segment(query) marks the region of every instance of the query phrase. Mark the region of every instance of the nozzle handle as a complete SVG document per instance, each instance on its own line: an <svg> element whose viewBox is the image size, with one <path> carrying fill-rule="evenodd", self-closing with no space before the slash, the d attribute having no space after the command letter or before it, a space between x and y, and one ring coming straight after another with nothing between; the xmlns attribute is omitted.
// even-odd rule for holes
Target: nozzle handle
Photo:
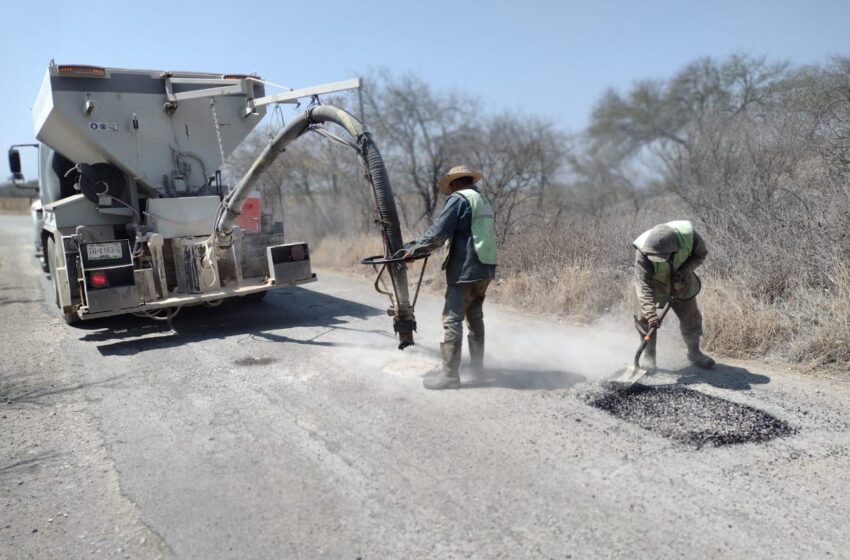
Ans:
<svg viewBox="0 0 850 560"><path fill-rule="evenodd" d="M428 258L431 254L429 253L406 257L402 256L398 256L386 257L382 255L371 256L363 259L359 262L364 265L369 265L390 264L402 262L408 262Z"/></svg>

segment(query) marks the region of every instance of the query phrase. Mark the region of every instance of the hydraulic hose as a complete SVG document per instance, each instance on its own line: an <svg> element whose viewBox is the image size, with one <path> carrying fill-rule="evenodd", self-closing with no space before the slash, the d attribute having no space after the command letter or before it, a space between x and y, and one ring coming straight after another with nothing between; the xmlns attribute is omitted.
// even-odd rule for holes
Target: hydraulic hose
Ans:
<svg viewBox="0 0 850 560"><path fill-rule="evenodd" d="M226 246L235 221L254 185L262 174L286 148L288 144L310 129L312 125L332 123L341 127L354 139L360 156L367 170L367 176L374 194L386 257L390 257L404 248L396 204L385 165L378 149L364 125L348 112L330 105L312 106L292 120L288 125L278 132L223 202L223 209L216 223L216 235L221 246ZM413 344L413 333L416 329L416 322L410 301L406 266L403 261L387 265L391 278L394 293L392 314L395 332L399 334L400 350Z"/></svg>

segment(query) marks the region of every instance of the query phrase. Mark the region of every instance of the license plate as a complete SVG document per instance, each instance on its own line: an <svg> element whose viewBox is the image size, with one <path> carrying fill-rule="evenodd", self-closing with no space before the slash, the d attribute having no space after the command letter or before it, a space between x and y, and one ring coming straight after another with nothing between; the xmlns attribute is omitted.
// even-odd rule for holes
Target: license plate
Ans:
<svg viewBox="0 0 850 560"><path fill-rule="evenodd" d="M110 242L106 243L90 244L86 245L88 260L92 261L97 260L104 260L121 259L123 255L122 250L122 244L119 242Z"/></svg>

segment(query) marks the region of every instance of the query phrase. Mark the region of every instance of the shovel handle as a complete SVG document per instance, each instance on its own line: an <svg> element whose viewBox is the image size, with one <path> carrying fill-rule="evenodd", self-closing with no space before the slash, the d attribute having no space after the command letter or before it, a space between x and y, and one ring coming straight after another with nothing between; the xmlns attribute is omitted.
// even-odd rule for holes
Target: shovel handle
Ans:
<svg viewBox="0 0 850 560"><path fill-rule="evenodd" d="M641 355L647 347L653 336L657 333L658 327L650 327L643 339L643 340L635 355L634 362L634 370L639 372L640 368L639 363ZM659 321L659 326L669 311L673 302L676 300L676 292L671 292L670 296L662 309L661 313L658 317Z"/></svg>
<svg viewBox="0 0 850 560"><path fill-rule="evenodd" d="M672 303L676 298L675 294L671 294L670 298L667 301L662 309L661 313L658 317L659 321L659 326L664 319L666 315L669 311ZM651 327L643 338L646 343L649 343L654 335L655 335L658 329L657 327Z"/></svg>

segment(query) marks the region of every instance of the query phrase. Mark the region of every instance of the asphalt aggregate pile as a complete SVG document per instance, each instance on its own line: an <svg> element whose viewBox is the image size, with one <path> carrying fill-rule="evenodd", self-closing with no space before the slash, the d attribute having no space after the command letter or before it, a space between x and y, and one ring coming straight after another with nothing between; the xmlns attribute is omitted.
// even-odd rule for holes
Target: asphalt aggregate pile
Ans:
<svg viewBox="0 0 850 560"><path fill-rule="evenodd" d="M764 411L716 397L678 385L660 386L635 385L629 388L609 391L591 398L589 404L625 421L631 422L665 437L696 448L721 446L744 443L761 443L775 438L793 435L796 431L791 425Z"/></svg>

